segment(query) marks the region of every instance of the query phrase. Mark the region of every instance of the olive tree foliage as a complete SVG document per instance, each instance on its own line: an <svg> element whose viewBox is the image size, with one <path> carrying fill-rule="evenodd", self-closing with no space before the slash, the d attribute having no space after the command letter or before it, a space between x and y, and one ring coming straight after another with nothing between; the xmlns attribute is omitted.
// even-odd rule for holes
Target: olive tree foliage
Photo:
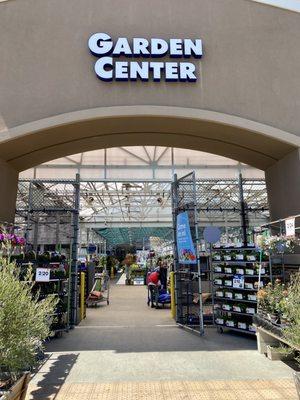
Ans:
<svg viewBox="0 0 300 400"><path fill-rule="evenodd" d="M36 363L37 357L37 352L43 347L43 342L49 335L51 319L58 301L55 296L49 296L42 300L39 300L39 293L32 295L32 288L34 284L32 278L32 269L28 268L26 275L23 279L20 279L20 271L14 262L10 262L8 258L0 257L0 366L1 370L9 372L12 376L16 376L22 371L30 369Z"/></svg>
<svg viewBox="0 0 300 400"><path fill-rule="evenodd" d="M288 287L288 295L286 298L286 308L288 311L287 313L291 323L284 331L284 335L289 342L297 348L300 349L300 273L297 273L291 276L291 281ZM300 363L300 356L298 360Z"/></svg>

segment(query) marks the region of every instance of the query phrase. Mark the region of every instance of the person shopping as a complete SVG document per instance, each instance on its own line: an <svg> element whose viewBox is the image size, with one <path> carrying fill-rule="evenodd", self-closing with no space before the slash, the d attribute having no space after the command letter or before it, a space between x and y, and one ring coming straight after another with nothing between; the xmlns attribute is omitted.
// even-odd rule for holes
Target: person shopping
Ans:
<svg viewBox="0 0 300 400"><path fill-rule="evenodd" d="M161 285L160 278L160 271L158 268L151 273L150 274L148 278L148 288L150 292L151 296L151 308L155 308L158 309L160 308L158 304L159 293L159 289ZM155 301L155 305L154 307L154 303Z"/></svg>
<svg viewBox="0 0 300 400"><path fill-rule="evenodd" d="M167 290L168 271L168 265L166 261L161 261L160 268L160 277L161 285L163 289Z"/></svg>
<svg viewBox="0 0 300 400"><path fill-rule="evenodd" d="M126 278L125 283L126 285L130 285L131 283L131 266L133 263L133 255L131 254L127 254L123 262L125 271Z"/></svg>

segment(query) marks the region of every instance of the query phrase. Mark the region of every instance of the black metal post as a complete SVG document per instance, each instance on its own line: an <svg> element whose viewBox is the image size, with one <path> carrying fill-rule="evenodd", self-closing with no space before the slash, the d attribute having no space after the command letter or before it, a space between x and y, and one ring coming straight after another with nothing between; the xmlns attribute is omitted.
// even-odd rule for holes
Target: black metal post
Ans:
<svg viewBox="0 0 300 400"><path fill-rule="evenodd" d="M71 269L70 280L71 278L70 287L71 288L70 295L70 327L73 328L77 323L78 301L78 251L79 221L79 217L80 195L80 175L76 173L76 181L74 185L75 193L75 201L73 215L73 237L71 249Z"/></svg>
<svg viewBox="0 0 300 400"><path fill-rule="evenodd" d="M174 277L175 283L174 281L175 291L175 306L176 314L175 319L177 323L179 318L178 307L178 285L177 281L178 277L177 273L178 269L178 264L177 241L177 237L176 232L177 220L178 198L178 191L177 174L174 174L174 180L172 184L172 208L173 230L173 263Z"/></svg>
<svg viewBox="0 0 300 400"><path fill-rule="evenodd" d="M29 240L30 222L30 218L32 214L32 182L30 182L29 185L28 204L27 212L26 217L26 222L25 235L25 240L26 244L25 246L26 254L29 250Z"/></svg>
<svg viewBox="0 0 300 400"><path fill-rule="evenodd" d="M247 234L247 217L246 204L244 199L243 180L242 174L240 172L239 177L239 193L240 197L241 217L241 223L243 239L243 243L244 247L247 247L248 243Z"/></svg>
<svg viewBox="0 0 300 400"><path fill-rule="evenodd" d="M204 326L203 311L202 288L201 268L200 255L200 241L198 225L197 195L196 184L195 172L194 170L192 174L193 186L193 206L195 230L195 246L197 261L198 283L199 305L199 331L200 335L204 335Z"/></svg>

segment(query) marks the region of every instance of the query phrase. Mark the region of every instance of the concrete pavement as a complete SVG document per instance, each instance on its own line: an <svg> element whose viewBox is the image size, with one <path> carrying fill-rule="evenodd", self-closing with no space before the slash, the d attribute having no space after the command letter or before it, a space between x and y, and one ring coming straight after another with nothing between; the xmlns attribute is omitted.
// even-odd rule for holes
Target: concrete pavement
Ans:
<svg viewBox="0 0 300 400"><path fill-rule="evenodd" d="M157 310L149 308L146 303L147 290L143 287L112 286L110 306L103 305L96 309L88 309L87 318L74 330L59 339L52 340L47 346L48 360L32 380L28 400L50 399L69 400L82 399L106 400L121 399L153 399L157 396L161 399L255 399L296 399L296 393L291 378L292 370L282 362L271 362L257 352L255 338L228 333L221 335L213 328L208 328L205 337L200 337L178 328L170 317L170 310Z"/></svg>

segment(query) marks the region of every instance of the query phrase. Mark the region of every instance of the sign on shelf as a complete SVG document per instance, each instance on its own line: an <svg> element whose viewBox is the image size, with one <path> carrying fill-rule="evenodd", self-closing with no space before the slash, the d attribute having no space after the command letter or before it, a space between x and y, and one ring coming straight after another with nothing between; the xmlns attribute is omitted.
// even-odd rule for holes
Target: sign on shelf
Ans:
<svg viewBox="0 0 300 400"><path fill-rule="evenodd" d="M244 289L244 276L239 274L235 274L237 275L234 275L233 280L233 288L234 288Z"/></svg>
<svg viewBox="0 0 300 400"><path fill-rule="evenodd" d="M295 236L295 218L290 218L285 220L285 224L286 236Z"/></svg>
<svg viewBox="0 0 300 400"><path fill-rule="evenodd" d="M37 268L36 271L36 275L35 280L38 282L49 282L50 280L50 269L46 268Z"/></svg>

